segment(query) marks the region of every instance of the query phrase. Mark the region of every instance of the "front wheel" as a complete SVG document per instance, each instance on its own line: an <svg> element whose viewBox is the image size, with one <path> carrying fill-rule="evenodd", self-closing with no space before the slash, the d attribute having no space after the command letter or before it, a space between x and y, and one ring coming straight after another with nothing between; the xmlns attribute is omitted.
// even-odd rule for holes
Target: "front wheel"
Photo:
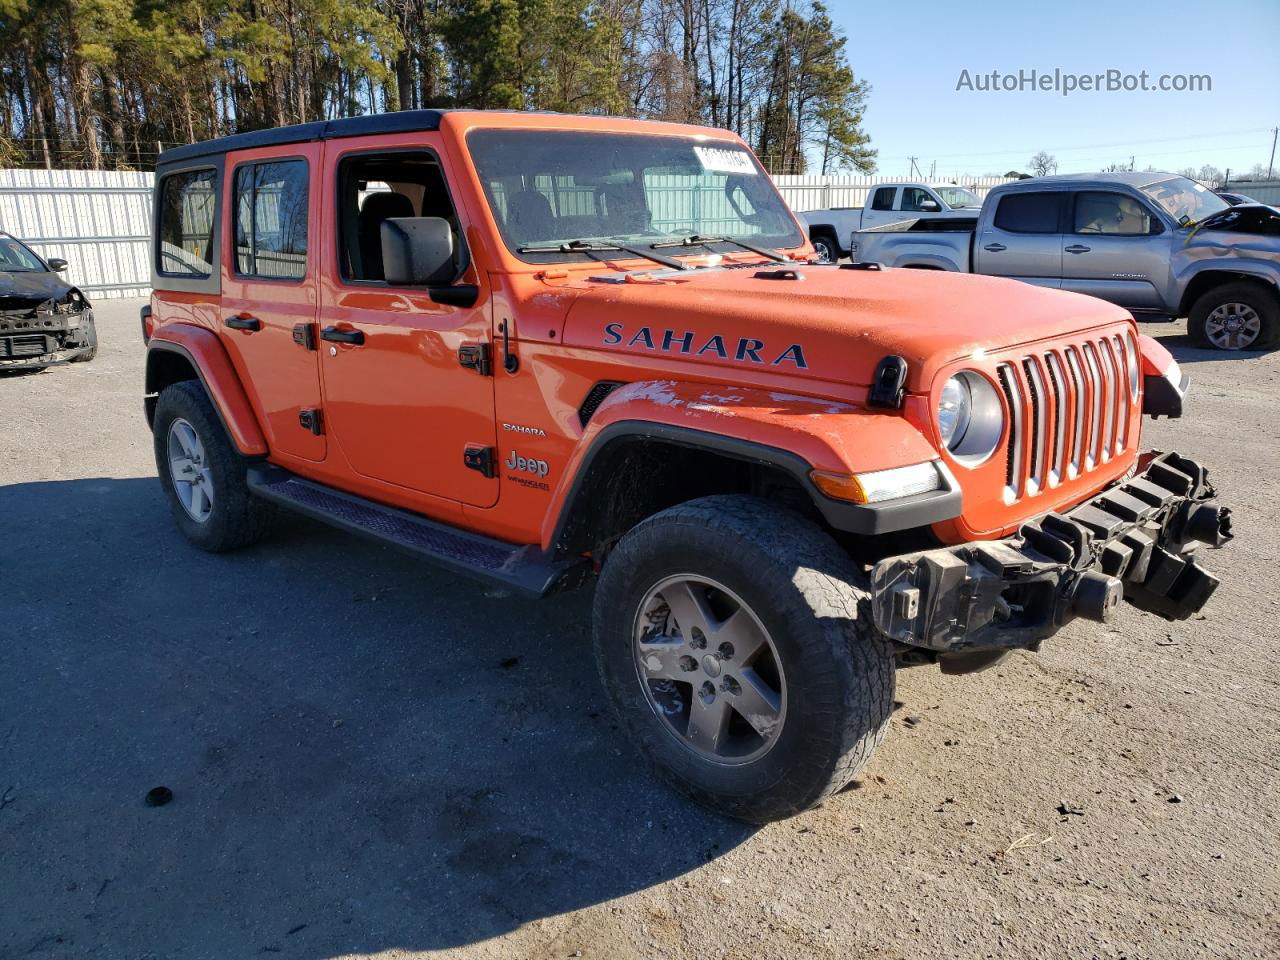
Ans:
<svg viewBox="0 0 1280 960"><path fill-rule="evenodd" d="M788 510L751 497L717 496L689 502L650 517L627 534L608 557L600 577L594 604L594 646L602 679L624 731L664 778L692 798L724 814L759 824L809 809L846 784L866 762L883 737L893 703L894 661L890 648L869 624L860 577L833 541L810 521Z"/></svg>
<svg viewBox="0 0 1280 960"><path fill-rule="evenodd" d="M1193 305L1188 315L1188 330L1193 339L1205 346L1231 351L1268 348L1280 341L1280 299L1273 290L1254 282L1238 281L1213 288L1200 296Z"/></svg>
<svg viewBox="0 0 1280 960"><path fill-rule="evenodd" d="M98 338L96 328L96 319L89 317L83 321L84 325L82 332L82 344L86 349L81 353L70 359L70 363L84 363L93 360L96 356L98 348Z"/></svg>

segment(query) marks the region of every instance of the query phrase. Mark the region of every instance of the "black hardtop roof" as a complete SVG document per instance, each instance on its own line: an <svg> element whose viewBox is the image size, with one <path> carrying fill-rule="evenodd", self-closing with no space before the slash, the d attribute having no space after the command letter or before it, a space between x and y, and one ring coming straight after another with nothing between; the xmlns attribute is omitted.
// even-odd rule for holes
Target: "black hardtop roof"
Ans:
<svg viewBox="0 0 1280 960"><path fill-rule="evenodd" d="M234 151L277 145L356 136L438 130L443 110L421 109L320 121L236 134L172 148L161 153L156 164L162 166L185 162L192 159Z"/></svg>

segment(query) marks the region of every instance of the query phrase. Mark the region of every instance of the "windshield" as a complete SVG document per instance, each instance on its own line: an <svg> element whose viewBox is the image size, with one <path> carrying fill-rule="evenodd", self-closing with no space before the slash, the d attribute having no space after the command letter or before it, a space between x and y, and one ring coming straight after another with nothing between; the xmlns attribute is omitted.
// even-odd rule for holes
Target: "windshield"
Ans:
<svg viewBox="0 0 1280 960"><path fill-rule="evenodd" d="M1180 225L1190 226L1211 215L1229 209L1229 204L1201 184L1183 177L1175 177L1147 185L1139 189L1156 203Z"/></svg>
<svg viewBox="0 0 1280 960"><path fill-rule="evenodd" d="M975 194L964 188L953 186L944 186L933 188L949 207L959 209L981 206L981 200Z"/></svg>
<svg viewBox="0 0 1280 960"><path fill-rule="evenodd" d="M634 247L692 236L737 238L766 247L795 247L803 242L795 222L772 183L749 151L737 143L690 137L562 131L480 129L468 134L468 148L507 247L528 262L596 258L602 255L586 250L519 251L529 247L555 247L575 241L621 244ZM688 251L696 254L721 246L711 242Z"/></svg>
<svg viewBox="0 0 1280 960"><path fill-rule="evenodd" d="M45 272L45 268L38 258L33 254L22 244L12 237L5 235L0 235L0 272Z"/></svg>

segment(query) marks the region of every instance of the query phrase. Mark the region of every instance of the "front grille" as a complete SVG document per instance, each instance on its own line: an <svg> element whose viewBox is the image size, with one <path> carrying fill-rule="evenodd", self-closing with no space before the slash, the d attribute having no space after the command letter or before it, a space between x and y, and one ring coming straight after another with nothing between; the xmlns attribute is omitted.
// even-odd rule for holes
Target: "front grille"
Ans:
<svg viewBox="0 0 1280 960"><path fill-rule="evenodd" d="M0 358L13 358L39 356L56 350L56 344L49 338L43 335L19 335L17 336L0 337Z"/></svg>
<svg viewBox="0 0 1280 960"><path fill-rule="evenodd" d="M1127 378L1129 340L1117 334L1108 335L1059 346L1000 365L996 373L1012 415L1006 453L1006 500L1011 503L1036 495L1108 463L1128 449L1134 398Z"/></svg>

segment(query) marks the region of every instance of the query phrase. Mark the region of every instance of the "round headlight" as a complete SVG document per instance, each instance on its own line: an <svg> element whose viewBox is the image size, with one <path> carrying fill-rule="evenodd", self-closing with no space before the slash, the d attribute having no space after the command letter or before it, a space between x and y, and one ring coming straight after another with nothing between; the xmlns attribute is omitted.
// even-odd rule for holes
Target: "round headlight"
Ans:
<svg viewBox="0 0 1280 960"><path fill-rule="evenodd" d="M937 418L941 438L954 459L968 467L976 466L987 459L995 450L1003 434L1004 426L1004 410L996 387L981 373L965 370L951 377L943 387L939 397Z"/></svg>
<svg viewBox="0 0 1280 960"><path fill-rule="evenodd" d="M972 399L970 389L963 376L954 376L947 381L941 392L938 409L938 424L942 440L950 450L962 440L966 431L972 411Z"/></svg>

